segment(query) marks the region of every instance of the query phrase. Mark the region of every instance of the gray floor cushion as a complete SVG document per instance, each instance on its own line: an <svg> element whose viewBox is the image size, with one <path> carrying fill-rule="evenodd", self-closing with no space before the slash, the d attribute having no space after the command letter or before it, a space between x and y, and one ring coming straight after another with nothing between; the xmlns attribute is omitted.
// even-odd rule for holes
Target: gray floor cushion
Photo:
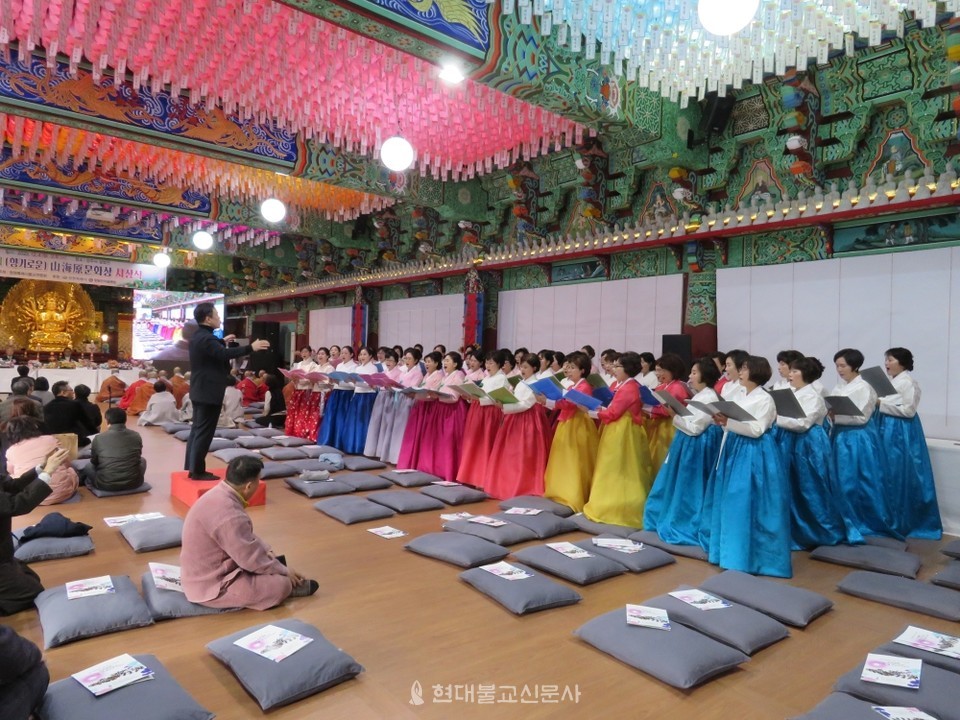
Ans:
<svg viewBox="0 0 960 720"><path fill-rule="evenodd" d="M864 539L865 544L873 546L882 547L902 551L906 551L908 546L905 541L883 536L865 536Z"/></svg>
<svg viewBox="0 0 960 720"><path fill-rule="evenodd" d="M497 562L508 555L509 551L497 544L474 536L451 532L437 532L420 536L410 541L405 547L413 552L466 568L470 568Z"/></svg>
<svg viewBox="0 0 960 720"><path fill-rule="evenodd" d="M272 438L268 438L253 436L245 436L236 438L234 438L238 447L250 449L261 449L275 446L275 442Z"/></svg>
<svg viewBox="0 0 960 720"><path fill-rule="evenodd" d="M653 531L648 531L642 530L628 535L629 539L649 545L674 555L705 561L708 561L708 555L700 546L690 545L677 545L665 542Z"/></svg>
<svg viewBox="0 0 960 720"><path fill-rule="evenodd" d="M420 492L425 495L440 500L448 505L454 506L484 501L489 497L485 492L462 485L452 486L443 486L430 484L421 488Z"/></svg>
<svg viewBox="0 0 960 720"><path fill-rule="evenodd" d="M148 552L173 547L177 547L181 545L183 522L179 517L172 516L125 523L120 529L120 533L124 538L137 553Z"/></svg>
<svg viewBox="0 0 960 720"><path fill-rule="evenodd" d="M310 481L301 479L298 477L288 477L283 481L292 489L310 498L325 497L346 494L354 492L354 488L344 483L339 482L332 478L325 481Z"/></svg>
<svg viewBox="0 0 960 720"><path fill-rule="evenodd" d="M264 711L298 701L357 676L364 669L352 657L328 641L316 627L296 619L285 619L250 627L209 643L207 647L211 654L227 666ZM238 646L233 642L269 624L312 638L311 642L278 663Z"/></svg>
<svg viewBox="0 0 960 720"><path fill-rule="evenodd" d="M575 513L571 508L544 497L526 495L528 496L519 496L501 501L499 507L504 510L513 507L524 507L544 510L562 517L570 517Z"/></svg>
<svg viewBox="0 0 960 720"><path fill-rule="evenodd" d="M95 550L92 538L88 535L69 537L43 537L32 539L20 545L19 541L23 530L13 531L15 549L14 554L16 559L26 563L37 562L54 559L61 559L86 555Z"/></svg>
<svg viewBox="0 0 960 720"><path fill-rule="evenodd" d="M792 718L792 720L879 720L882 716L872 709L874 704L843 693L832 693L809 712Z"/></svg>
<svg viewBox="0 0 960 720"><path fill-rule="evenodd" d="M173 434L176 439L182 442L187 442L189 438L191 433L191 429L183 429L185 430L180 430Z"/></svg>
<svg viewBox="0 0 960 720"><path fill-rule="evenodd" d="M135 654L134 658L153 671L153 677L150 681L135 683L100 696L96 697L71 676L50 685L37 714L41 720L108 720L126 718L142 720L210 720L216 716L198 704L170 674L155 655Z"/></svg>
<svg viewBox="0 0 960 720"><path fill-rule="evenodd" d="M243 434L261 437L270 438L285 437L284 432L276 428L270 427L258 427L251 430L253 431Z"/></svg>
<svg viewBox="0 0 960 720"><path fill-rule="evenodd" d="M506 580L478 567L467 570L460 574L459 578L505 607L512 612L519 615L575 604L582 599L578 593L567 587L551 580L519 563L509 563L531 574L532 577L516 580Z"/></svg>
<svg viewBox="0 0 960 720"><path fill-rule="evenodd" d="M134 488L125 490L113 491L104 490L93 487L87 486L87 489L94 495L100 498L131 495L150 492L153 488L149 483L145 482Z"/></svg>
<svg viewBox="0 0 960 720"><path fill-rule="evenodd" d="M158 621L205 615L218 614L237 611L243 608L229 608L223 609L211 608L195 603L190 602L182 592L157 588L153 580L152 574L148 571L141 576L141 587L143 598L154 620Z"/></svg>
<svg viewBox="0 0 960 720"><path fill-rule="evenodd" d="M408 488L426 486L437 481L442 481L442 478L424 472L413 470L415 471L389 471L380 473L380 477L384 478L399 486Z"/></svg>
<svg viewBox="0 0 960 720"><path fill-rule="evenodd" d="M921 558L912 553L897 549L872 545L837 545L835 546L821 546L814 549L809 555L813 559L856 568L911 578L915 578L921 565Z"/></svg>
<svg viewBox="0 0 960 720"><path fill-rule="evenodd" d="M377 460L360 456L343 456L343 462L344 468L353 471L360 471L380 469L385 468L386 464Z"/></svg>
<svg viewBox="0 0 960 720"><path fill-rule="evenodd" d="M383 490L393 487L393 484L388 480L372 474L361 472L347 472L336 475L335 478L338 482L342 482L349 485L358 491L379 490Z"/></svg>
<svg viewBox="0 0 960 720"><path fill-rule="evenodd" d="M272 460L281 461L285 461L303 459L308 459L308 456L298 448L288 447L274 446L263 448L260 452L261 456Z"/></svg>
<svg viewBox="0 0 960 720"><path fill-rule="evenodd" d="M526 547L512 554L520 562L582 586L623 574L625 570L621 564L599 555L591 553L592 557L575 559L569 557L545 545Z"/></svg>
<svg viewBox="0 0 960 720"><path fill-rule="evenodd" d="M538 539L546 539L559 535L578 531L577 525L571 520L567 518L562 518L549 512L543 511L536 515L523 515L511 514L501 511L490 516L498 519L515 523L533 531Z"/></svg>
<svg viewBox="0 0 960 720"><path fill-rule="evenodd" d="M159 425L167 434L173 434L185 430L190 430L192 426L188 423L176 422L167 422Z"/></svg>
<svg viewBox="0 0 960 720"><path fill-rule="evenodd" d="M693 687L736 667L750 659L745 654L674 622L670 631L627 625L625 607L620 607L588 622L573 632L581 639L603 652L674 687L684 689Z"/></svg>
<svg viewBox="0 0 960 720"><path fill-rule="evenodd" d="M240 437L247 436L251 434L248 430L233 428L218 428L215 432L215 437L230 439L234 440Z"/></svg>
<svg viewBox="0 0 960 720"><path fill-rule="evenodd" d="M664 594L645 601L641 604L666 610L672 622L676 622L732 647L746 654L750 655L789 636L789 632L786 626L764 614L740 604L730 602L730 607L708 610L702 610L668 594ZM677 590L690 590L689 586L682 585Z"/></svg>
<svg viewBox="0 0 960 720"><path fill-rule="evenodd" d="M210 445L208 452L214 453L220 450L235 448L237 447L236 441L224 438L213 438Z"/></svg>
<svg viewBox="0 0 960 720"><path fill-rule="evenodd" d="M362 497L343 496L322 500L315 504L314 508L345 524L350 524L391 517L395 515L394 511L382 505L369 501Z"/></svg>
<svg viewBox="0 0 960 720"><path fill-rule="evenodd" d="M307 457L315 459L324 454L332 454L325 451L323 447L318 446L311 444L300 446L297 448ZM342 454L335 450L333 454L340 455L342 462Z"/></svg>
<svg viewBox="0 0 960 720"><path fill-rule="evenodd" d="M290 460L284 463L298 470L299 472L325 470L332 472L336 471L338 468L319 459L306 458L304 459Z"/></svg>
<svg viewBox="0 0 960 720"><path fill-rule="evenodd" d="M824 596L812 591L783 583L757 577L737 571L729 570L709 578L698 585L700 589L757 610L782 622L795 627L805 627L815 619L833 607L833 602Z"/></svg>
<svg viewBox="0 0 960 720"><path fill-rule="evenodd" d="M911 579L866 571L854 571L847 575L837 586L841 592L877 602L933 616L960 622L960 592Z"/></svg>
<svg viewBox="0 0 960 720"><path fill-rule="evenodd" d="M440 501L421 494L417 492L401 490L387 490L370 493L366 497L367 499L404 514L444 509L445 505Z"/></svg>
<svg viewBox="0 0 960 720"><path fill-rule="evenodd" d="M956 561L951 561L946 568L935 575L931 578L930 582L939 585L957 590L960 590L960 562Z"/></svg>
<svg viewBox="0 0 960 720"><path fill-rule="evenodd" d="M115 589L114 593L86 597L68 600L66 585L60 585L43 591L34 601L39 613L46 648L51 648L86 638L153 624L152 615L129 577L113 575L112 580Z"/></svg>
<svg viewBox="0 0 960 720"><path fill-rule="evenodd" d="M278 446L293 448L304 446L313 445L310 441L302 438L283 435L281 432L280 434L268 436L266 435L260 435L266 437L271 437Z"/></svg>
<svg viewBox="0 0 960 720"><path fill-rule="evenodd" d="M889 642L877 648L875 652L882 654L914 658L922 660L925 666L929 664L955 673L960 673L960 659L954 658L948 656L895 642ZM955 644L951 649L956 652L959 648Z"/></svg>
<svg viewBox="0 0 960 720"><path fill-rule="evenodd" d="M940 552L950 557L960 559L960 539L956 539L941 547Z"/></svg>
<svg viewBox="0 0 960 720"><path fill-rule="evenodd" d="M471 522L467 520L454 520L443 524L444 530L471 535L506 546L529 541L537 539L536 534L529 529L511 522L506 522L504 526L495 527Z"/></svg>
<svg viewBox="0 0 960 720"><path fill-rule="evenodd" d="M860 677L863 669L863 663L861 663L839 678L834 686L835 691L844 692L877 705L915 707L941 720L960 720L960 705L957 701L960 680L956 674L928 664L922 666L920 689L915 689L862 681Z"/></svg>
<svg viewBox="0 0 960 720"><path fill-rule="evenodd" d="M570 518L577 526L581 530L590 534L597 535L606 533L625 538L639 530L638 528L629 527L596 522L592 521L581 513L577 513Z"/></svg>
<svg viewBox="0 0 960 720"><path fill-rule="evenodd" d="M259 456L252 450L239 447L234 447L216 451L211 454L215 457L226 463L228 463L236 457L247 456Z"/></svg>
<svg viewBox="0 0 960 720"><path fill-rule="evenodd" d="M262 480L285 478L297 475L299 471L287 463L279 462L265 462L260 476Z"/></svg>
<svg viewBox="0 0 960 720"><path fill-rule="evenodd" d="M343 455L342 451L335 447L327 445L318 445L317 447L321 454L336 454Z"/></svg>
<svg viewBox="0 0 960 720"><path fill-rule="evenodd" d="M620 564L627 570L634 573L639 573L667 565L676 563L676 559L672 555L657 548L645 545L642 550L630 553L622 552L614 549L599 547L594 544L591 538L583 541L575 542L574 544L593 553L607 558ZM617 537L607 535L597 537Z"/></svg>

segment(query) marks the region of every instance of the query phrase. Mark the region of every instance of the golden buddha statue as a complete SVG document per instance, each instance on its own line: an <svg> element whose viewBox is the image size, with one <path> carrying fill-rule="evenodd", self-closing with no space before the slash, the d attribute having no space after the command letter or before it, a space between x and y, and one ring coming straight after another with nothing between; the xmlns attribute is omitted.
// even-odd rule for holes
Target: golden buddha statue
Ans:
<svg viewBox="0 0 960 720"><path fill-rule="evenodd" d="M29 351L61 353L66 349L75 347L78 341L89 333L89 328L94 318L93 306L88 295L76 284L41 281L22 281L12 288L3 304L2 313L5 326L11 336L22 337Z"/></svg>

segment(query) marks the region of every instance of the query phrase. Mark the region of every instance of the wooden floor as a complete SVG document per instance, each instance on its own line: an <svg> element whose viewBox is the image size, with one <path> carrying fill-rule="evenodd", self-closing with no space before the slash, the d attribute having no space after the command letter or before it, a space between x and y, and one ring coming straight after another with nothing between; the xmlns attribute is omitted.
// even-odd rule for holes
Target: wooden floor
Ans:
<svg viewBox="0 0 960 720"><path fill-rule="evenodd" d="M315 718L361 720L367 718L669 718L673 720L768 720L801 714L827 696L836 677L859 664L870 649L893 638L908 623L953 634L960 633L957 624L845 596L833 589L848 569L809 560L805 554L795 553L793 583L828 595L837 605L805 630L791 630L791 637L757 654L742 668L692 691L677 691L595 650L573 636L572 631L586 621L612 609L675 589L679 584L697 584L719 570L705 563L681 558L673 565L639 575L627 574L579 590L584 600L577 605L518 618L458 579L458 568L404 551L404 539L384 540L364 530L386 522L415 535L441 530L440 511L401 516L382 522L345 526L312 509L312 501L289 490L280 479L268 482L268 505L249 509L256 531L297 570L319 581L321 590L314 597L291 600L279 608L169 621L148 627L73 643L44 653L54 681L123 652L155 654L195 699L223 719L259 718L263 713L227 670L204 649L209 641L258 623L294 617L313 624L366 668L359 678L270 714L274 718ZM178 564L178 549L137 555L102 517L154 510L184 516L187 508L169 497L169 472L181 468L184 444L155 428L142 429L151 494L98 500L84 490L82 502L56 507L70 518L92 524L96 552L84 557L34 565L48 588L70 580L107 574L130 575L137 582L151 560ZM553 685L579 691L579 702L478 704L480 686L497 686L496 697ZM934 542L915 542L909 548L924 557L921 579L927 579L947 563ZM42 647L42 633L35 610L2 620ZM473 700L439 704L432 698L434 685L459 686L461 698L472 687ZM35 522L49 509L44 508L14 522L15 529ZM423 687L424 705L411 705L411 688L416 681ZM467 507L471 512L496 510L494 501Z"/></svg>

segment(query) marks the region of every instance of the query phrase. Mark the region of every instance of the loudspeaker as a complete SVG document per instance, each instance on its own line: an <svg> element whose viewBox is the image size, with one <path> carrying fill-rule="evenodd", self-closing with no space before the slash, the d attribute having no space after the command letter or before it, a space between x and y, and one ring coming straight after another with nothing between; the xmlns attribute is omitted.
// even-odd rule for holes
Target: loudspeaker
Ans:
<svg viewBox="0 0 960 720"><path fill-rule="evenodd" d="M688 370L693 363L692 350L692 339L690 335L684 334L674 334L668 335L666 334L662 336L662 354L670 353L675 354L682 358Z"/></svg>
<svg viewBox="0 0 960 720"><path fill-rule="evenodd" d="M699 135L715 135L722 134L728 122L734 106L735 98L731 96L719 97L715 92L707 95L699 127Z"/></svg>
<svg viewBox="0 0 960 720"><path fill-rule="evenodd" d="M252 328L251 340L256 339L264 339L269 340L273 349L278 349L280 340L280 322L275 322L253 321Z"/></svg>
<svg viewBox="0 0 960 720"><path fill-rule="evenodd" d="M254 321L250 340L263 339L269 340L270 344L269 350L250 353L246 368L254 371L265 370L272 374L276 373L282 356L278 351L280 347L280 323L272 322Z"/></svg>

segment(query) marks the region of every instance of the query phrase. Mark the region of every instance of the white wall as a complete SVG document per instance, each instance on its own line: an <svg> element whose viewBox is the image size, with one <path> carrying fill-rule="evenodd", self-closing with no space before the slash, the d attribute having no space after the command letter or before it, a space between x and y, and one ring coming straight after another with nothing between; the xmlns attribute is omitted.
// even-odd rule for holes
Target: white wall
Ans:
<svg viewBox="0 0 960 720"><path fill-rule="evenodd" d="M401 345L407 347L420 342L426 352L430 352L436 344L442 344L449 350L457 350L463 342L463 328L464 298L462 294L403 299L381 302L379 308L379 346Z"/></svg>
<svg viewBox="0 0 960 720"><path fill-rule="evenodd" d="M320 346L339 345L337 346L350 345L352 334L351 329L352 307L322 309L309 311L308 324L308 342L315 349Z"/></svg>
<svg viewBox="0 0 960 720"><path fill-rule="evenodd" d="M648 351L660 355L662 334L677 334L681 332L683 311L683 275L677 275L567 285L501 292L499 298L498 345L509 348L526 347L533 352L546 348L569 352L589 343L598 353L607 346L620 350Z"/></svg>
<svg viewBox="0 0 960 720"><path fill-rule="evenodd" d="M913 374L923 390L920 412L927 437L960 440L960 384L952 381L951 367L960 362L960 311L951 313L951 307L960 308L960 248L944 248L781 265L721 270L717 271L718 345L723 350L741 348L770 359L773 366L777 351L791 348L819 358L827 368L822 382L830 389L837 379L832 360L836 350L850 346L864 352L866 367L883 364L885 349L898 345L912 350L916 366Z"/></svg>

